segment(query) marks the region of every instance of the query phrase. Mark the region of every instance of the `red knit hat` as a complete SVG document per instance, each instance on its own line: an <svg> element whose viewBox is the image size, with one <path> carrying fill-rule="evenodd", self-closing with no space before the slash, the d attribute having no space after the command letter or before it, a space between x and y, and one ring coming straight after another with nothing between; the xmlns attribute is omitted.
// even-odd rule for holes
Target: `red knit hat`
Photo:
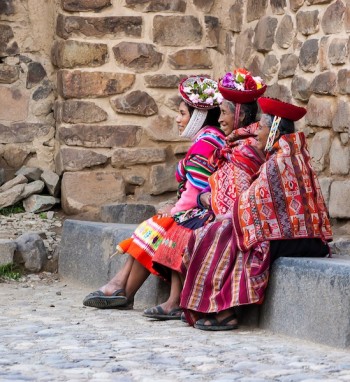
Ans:
<svg viewBox="0 0 350 382"><path fill-rule="evenodd" d="M305 115L307 111L305 108L296 106L289 103L283 102L272 98L264 97L258 98L258 102L263 112L263 113L272 115L287 119L292 121L296 121L300 119Z"/></svg>

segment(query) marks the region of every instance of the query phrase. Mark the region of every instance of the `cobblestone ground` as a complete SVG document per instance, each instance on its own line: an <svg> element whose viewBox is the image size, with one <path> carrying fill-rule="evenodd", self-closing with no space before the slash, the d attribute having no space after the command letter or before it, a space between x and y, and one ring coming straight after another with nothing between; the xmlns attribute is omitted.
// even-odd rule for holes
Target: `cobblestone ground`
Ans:
<svg viewBox="0 0 350 382"><path fill-rule="evenodd" d="M350 351L332 348L275 335L259 330L240 329L235 331L211 333L196 330L178 321L159 322L143 318L140 311L100 310L83 307L81 301L88 291L57 280L33 280L25 282L0 283L0 381L126 381L239 381L243 382L276 381L286 382L295 381L350 381Z"/></svg>

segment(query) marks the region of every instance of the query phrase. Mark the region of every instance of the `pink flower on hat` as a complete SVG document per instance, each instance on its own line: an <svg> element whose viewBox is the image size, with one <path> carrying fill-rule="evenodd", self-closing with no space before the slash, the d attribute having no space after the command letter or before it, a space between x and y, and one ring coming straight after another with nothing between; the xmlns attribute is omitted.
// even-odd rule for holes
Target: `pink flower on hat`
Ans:
<svg viewBox="0 0 350 382"><path fill-rule="evenodd" d="M189 101L194 107L208 109L219 106L222 102L223 98L218 90L217 82L211 79L206 77L196 76L191 76L185 80L179 85L179 89L182 96L185 101Z"/></svg>
<svg viewBox="0 0 350 382"><path fill-rule="evenodd" d="M189 98L191 102L196 103L198 103L200 101L200 97L199 94L190 94Z"/></svg>
<svg viewBox="0 0 350 382"><path fill-rule="evenodd" d="M205 101L206 104L213 105L214 101L214 98L212 97L208 97Z"/></svg>

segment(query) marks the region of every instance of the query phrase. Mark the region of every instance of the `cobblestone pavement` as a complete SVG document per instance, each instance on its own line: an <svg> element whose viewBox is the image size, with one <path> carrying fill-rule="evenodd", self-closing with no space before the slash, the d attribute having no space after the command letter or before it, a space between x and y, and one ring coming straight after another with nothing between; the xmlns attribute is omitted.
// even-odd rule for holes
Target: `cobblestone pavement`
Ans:
<svg viewBox="0 0 350 382"><path fill-rule="evenodd" d="M178 321L158 322L142 317L140 311L100 310L83 307L81 301L88 291L59 280L41 281L34 279L26 282L0 283L0 381L126 381L239 381L243 382L278 381L284 382L299 381L350 381L350 350L337 349L270 334L261 330L249 330L243 327L236 331L211 333L196 330Z"/></svg>

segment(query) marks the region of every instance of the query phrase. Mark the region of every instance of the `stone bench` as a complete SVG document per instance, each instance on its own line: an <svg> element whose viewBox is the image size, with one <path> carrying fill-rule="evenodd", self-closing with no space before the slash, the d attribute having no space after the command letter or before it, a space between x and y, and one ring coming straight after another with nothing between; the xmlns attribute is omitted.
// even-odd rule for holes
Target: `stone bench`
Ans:
<svg viewBox="0 0 350 382"><path fill-rule="evenodd" d="M350 347L350 261L345 257L332 259L310 258L280 258L273 265L265 300L262 306L248 306L239 308L240 319L243 325L259 327L274 332L342 348ZM137 224L125 224L101 223L72 220L67 220L64 222L59 260L59 272L61 277L90 287L91 292L104 284L115 274L117 269L123 264L127 255L119 255L109 258L115 249L117 243L131 235ZM155 305L166 300L170 287L152 274L136 295L135 304L136 308L143 308Z"/></svg>
<svg viewBox="0 0 350 382"><path fill-rule="evenodd" d="M103 223L74 220L65 220L63 227L58 268L58 272L62 278L90 287L92 291L97 289L108 281L124 263L128 255L117 255L110 258L111 254L115 252L116 245L124 239L130 237L137 225L135 224L125 224ZM135 306L139 308L146 308L157 304L166 300L168 295L169 287L166 283L161 281L158 277L151 275L138 292L135 297Z"/></svg>
<svg viewBox="0 0 350 382"><path fill-rule="evenodd" d="M260 312L259 327L278 333L342 348L350 347L350 261L348 256L329 258L280 258L272 266L270 279L265 300Z"/></svg>

